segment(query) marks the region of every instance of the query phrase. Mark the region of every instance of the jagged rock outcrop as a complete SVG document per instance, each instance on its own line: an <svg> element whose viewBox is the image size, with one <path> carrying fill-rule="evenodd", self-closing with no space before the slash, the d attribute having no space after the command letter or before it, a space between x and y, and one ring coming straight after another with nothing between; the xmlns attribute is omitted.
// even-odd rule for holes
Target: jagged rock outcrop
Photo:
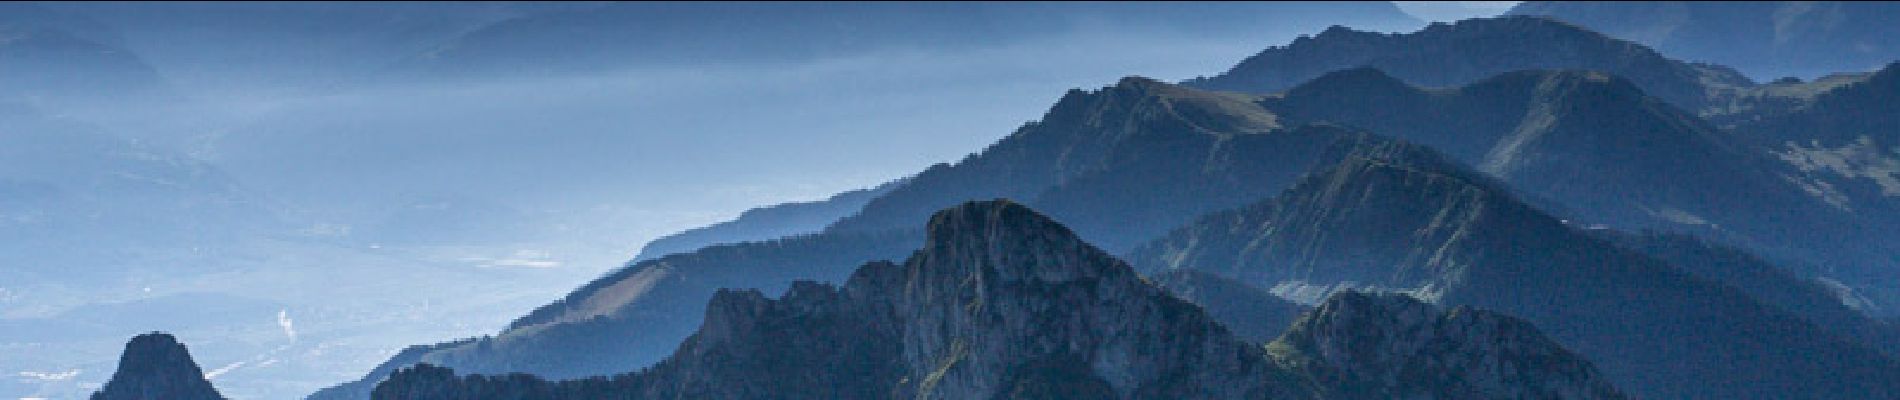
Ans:
<svg viewBox="0 0 1900 400"><path fill-rule="evenodd" d="M1149 269L1198 268L1295 296L1357 287L1407 292L1445 306L1474 306L1503 312L1531 322L1562 345L1591 360L1620 388L1643 398L1887 398L1899 392L1900 366L1877 350L1816 327L1806 320L1764 305L1740 290L1689 275L1665 263L1593 238L1524 203L1475 171L1391 160L1355 159L1314 175L1273 200L1206 217L1135 253L1136 263Z"/></svg>
<svg viewBox="0 0 1900 400"><path fill-rule="evenodd" d="M1299 319L1284 335L1267 346L1274 358L1317 386L1324 398L1392 399L1407 398L1464 399L1592 399L1619 398L1623 395L1598 375L1591 364L1548 339L1530 323L1497 313L1464 306L1445 311L1401 294L1367 294L1348 291L1335 295Z"/></svg>
<svg viewBox="0 0 1900 400"><path fill-rule="evenodd" d="M1008 201L973 202L938 213L930 220L928 244L904 263L874 262L861 267L841 289L810 282L795 284L781 300L767 299L755 291L722 291L708 306L705 326L672 357L649 370L605 379L546 382L526 375L460 377L440 367L423 366L400 371L374 391L376 399L762 398L912 398L945 399L1125 398L1129 399L1330 398L1375 398L1331 386L1331 381L1302 381L1268 357L1266 350L1236 338L1198 308L1139 278L1132 268L1084 242L1056 222ZM1554 394L1553 398L1621 398L1581 362L1525 326L1506 322L1421 337L1425 342L1401 345L1412 338L1377 337L1377 327L1412 327L1419 315L1353 309L1354 319L1342 320L1343 311L1305 317L1309 325L1333 327L1318 320L1364 324L1335 330L1313 329L1281 342L1334 344L1351 347L1478 349L1497 342L1513 347L1472 351L1473 356L1513 366L1488 369L1456 370L1430 368L1415 355L1443 356L1417 351L1326 365L1296 364L1302 368L1344 368L1446 377L1449 387L1413 391L1411 385L1376 392L1505 398L1524 393Z"/></svg>
<svg viewBox="0 0 1900 400"><path fill-rule="evenodd" d="M841 281L866 259L902 257L918 247L922 234L914 230L871 234L831 234L717 246L639 263L582 286L565 298L539 308L513 322L509 328L494 336L416 348L378 366L362 379L321 390L310 399L366 399L374 385L392 371L418 362L452 367L467 373L501 374L526 371L559 379L615 374L640 369L666 357L701 324L705 305L722 288L754 288L772 292L784 291L795 280Z"/></svg>
<svg viewBox="0 0 1900 400"><path fill-rule="evenodd" d="M224 400L223 396L218 393L192 358L184 345L168 334L154 332L137 336L130 340L111 379L97 392L91 396L91 400Z"/></svg>

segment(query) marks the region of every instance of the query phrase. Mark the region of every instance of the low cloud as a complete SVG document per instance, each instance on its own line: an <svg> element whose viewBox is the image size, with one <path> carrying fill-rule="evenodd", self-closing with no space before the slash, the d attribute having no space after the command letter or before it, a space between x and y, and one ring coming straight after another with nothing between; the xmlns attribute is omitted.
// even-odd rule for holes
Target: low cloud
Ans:
<svg viewBox="0 0 1900 400"><path fill-rule="evenodd" d="M79 368L63 372L45 372L23 371L18 373L19 376L42 381L61 381L68 380L77 376L82 372Z"/></svg>
<svg viewBox="0 0 1900 400"><path fill-rule="evenodd" d="M277 316L277 322L284 332L288 339L294 342L297 340L297 333L294 327L292 319L288 315L286 310L280 310Z"/></svg>
<svg viewBox="0 0 1900 400"><path fill-rule="evenodd" d="M234 362L225 366L205 373L204 376L207 379L212 379L229 372L241 367L247 363L240 361L238 362Z"/></svg>

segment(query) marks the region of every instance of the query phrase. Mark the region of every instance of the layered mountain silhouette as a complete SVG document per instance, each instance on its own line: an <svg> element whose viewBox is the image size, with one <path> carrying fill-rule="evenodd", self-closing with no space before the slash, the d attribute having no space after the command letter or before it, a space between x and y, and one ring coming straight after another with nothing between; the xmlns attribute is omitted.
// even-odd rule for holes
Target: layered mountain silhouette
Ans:
<svg viewBox="0 0 1900 400"><path fill-rule="evenodd" d="M137 336L129 341L112 378L97 392L91 396L91 400L220 400L224 399L204 376L198 365L192 359L186 347L170 335L156 332Z"/></svg>
<svg viewBox="0 0 1900 400"><path fill-rule="evenodd" d="M819 201L786 203L746 210L733 220L688 230L654 239L643 246L632 261L636 263L672 254L690 252L712 245L762 241L785 237L819 232L837 220L857 212L867 202L904 183L900 179L871 188L844 192Z"/></svg>
<svg viewBox="0 0 1900 400"><path fill-rule="evenodd" d="M1041 120L1027 125L980 152L953 164L938 164L912 177L908 182L867 203L861 211L834 223L829 232L869 232L898 228L938 210L972 199L997 198L1021 199L1071 226L1090 242L1114 252L1124 251L1203 213L1235 207L1277 192L1314 166L1334 161L1354 151L1380 151L1386 139L1327 124L1285 124L1278 116L1254 103L1251 96L1201 91L1131 76L1110 87L1091 92L1070 91Z"/></svg>
<svg viewBox="0 0 1900 400"><path fill-rule="evenodd" d="M1790 76L1813 77L1839 72L1867 71L1900 58L1900 48L1889 39L1900 34L1900 29L1887 18L1900 10L1900 6L1890 2L1783 1L1777 2L1698 2L1692 1L1620 2L1532 1L1516 5L1508 14L1550 16L1613 36L1642 43L1679 58L1730 65L1762 80Z"/></svg>
<svg viewBox="0 0 1900 400"><path fill-rule="evenodd" d="M1506 74L1456 88L1422 89L1368 68L1330 74L1281 95L1261 97L1203 92L1143 79L1128 79L1108 89L1066 95L1044 118L961 162L934 166L865 203L863 209L816 235L777 242L714 247L710 254L748 254L744 259L690 256L639 263L578 290L563 301L536 311L496 338L430 349L411 358L390 361L364 380L327 393L364 393L383 374L414 362L431 362L474 373L526 372L563 379L624 372L656 361L698 324L692 312L721 287L777 289L796 279L840 280L854 260L890 258L915 245L916 236L903 237L905 223L967 198L1022 198L1072 226L1084 239L1113 251L1126 251L1198 216L1268 198L1314 168L1354 156L1373 159L1419 159L1433 165L1475 164L1474 174L1522 189L1534 204L1586 224L1695 231L1770 249L1805 249L1782 240L1808 240L1820 248L1853 251L1772 254L1797 260L1844 254L1873 255L1872 235L1855 236L1860 222L1790 184L1779 164L1621 78L1590 72L1525 72ZM1824 333L1837 339L1821 345L1864 350L1888 345L1887 329L1832 306L1807 307L1797 302L1767 306L1729 298L1794 324L1844 320L1854 327ZM1453 159L1324 123L1366 127L1444 149ZM1278 286L1281 295L1318 301L1337 284ZM1256 340L1275 334L1278 323L1248 325L1243 332ZM895 235L878 246L858 246L844 235ZM830 249L822 262L798 262L805 247ZM1795 237L1765 235L1791 225L1809 228L1814 235ZM773 274L712 273L755 269L773 269ZM1524 23L1576 28L1535 19L1512 19ZM1862 364L1885 362L1874 350ZM1642 386L1643 393L1680 389ZM698 275L724 276L714 285ZM761 254L795 257L772 261ZM776 265L823 266L787 269Z"/></svg>
<svg viewBox="0 0 1900 400"><path fill-rule="evenodd" d="M528 372L559 379L620 373L659 361L699 325L699 309L719 288L755 288L776 292L798 278L839 283L862 260L898 258L922 243L914 222L969 199L1022 198L1075 229L1085 240L1116 252L1159 236L1201 214L1236 207L1277 193L1310 169L1354 154L1394 156L1412 149L1379 137L1329 125L1282 126L1250 96L1206 92L1141 78L1129 78L1103 90L1068 92L1044 117L959 163L934 165L866 203L863 209L817 234L772 241L721 246L637 263L579 288L559 302L538 309L492 339L431 350L416 360L391 360L395 365L423 361L471 373ZM354 392L359 399L380 376L372 374L365 379L320 393L318 397ZM387 364L376 371L388 371L400 366Z"/></svg>
<svg viewBox="0 0 1900 400"><path fill-rule="evenodd" d="M652 369L611 378L550 382L527 375L458 377L453 371L427 365L400 371L376 388L374 399L740 398L1392 398L1622 398L1589 365L1516 319L1466 308L1443 313L1408 297L1341 294L1301 319L1289 333L1264 349L1239 340L1198 308L1141 279L1132 268L1084 242L1056 222L1008 201L971 202L932 216L925 246L902 264L875 261L860 268L841 288L801 281L779 299L769 299L756 291L723 291L708 305L705 325L672 356ZM1435 380L1393 380L1399 377L1431 377Z"/></svg>
<svg viewBox="0 0 1900 400"><path fill-rule="evenodd" d="M1287 3L1169 5L1125 3L1060 4L1052 3L944 3L940 4L764 3L693 4L684 3L610 2L511 18L473 30L401 61L394 69L398 76L421 78L540 75L596 71L630 67L698 63L784 62L917 49L952 50L1017 43L1087 29L1131 30L1212 38L1259 35L1295 25L1325 20L1373 30L1414 29L1422 23L1388 3L1313 4Z"/></svg>
<svg viewBox="0 0 1900 400"><path fill-rule="evenodd" d="M1207 89L1260 93L1280 92L1333 71L1362 67L1377 68L1411 84L1432 87L1463 85L1503 73L1533 69L1574 69L1600 71L1625 78L1655 96L1692 111L1703 108L1721 88L1752 86L1747 78L1725 67L1679 62L1636 43L1620 40L1555 20L1522 16L1464 20L1451 24L1437 23L1413 33L1388 34L1333 27L1311 37L1303 37L1287 45L1272 47L1241 61L1225 73L1189 81L1185 85Z"/></svg>
<svg viewBox="0 0 1900 400"><path fill-rule="evenodd" d="M119 33L93 20L52 10L33 3L13 3L0 7L0 69L7 72L0 76L0 101L24 103L34 107L64 111L77 110L93 110L108 106L104 102L169 95L170 89L154 68L139 56L125 49Z"/></svg>
<svg viewBox="0 0 1900 400"><path fill-rule="evenodd" d="M46 2L42 8L112 28L123 39L112 44L139 53L182 88L196 93L222 93L236 91L295 93L332 90L340 84L360 83L364 75L384 71L405 57L426 50L471 31L507 19L571 9L575 4L543 4L532 2L439 3L396 1L392 2L324 3L218 2L160 4L132 2Z"/></svg>
<svg viewBox="0 0 1900 400"><path fill-rule="evenodd" d="M419 362L448 366L470 373L528 372L560 379L617 374L648 366L668 355L700 325L706 301L723 288L753 288L774 292L786 290L795 279L841 281L866 259L896 259L918 248L922 234L915 229L871 234L824 234L709 247L690 253L672 255L634 264L582 286L562 299L534 310L497 335L410 348L370 371L363 379L318 391L309 399L364 399L373 386L394 371Z"/></svg>
<svg viewBox="0 0 1900 400"><path fill-rule="evenodd" d="M1273 200L1203 218L1134 253L1136 264L1153 271L1180 268L1202 269L1298 298L1312 298L1343 289L1402 291L1448 306L1470 305L1521 317L1600 367L1610 380L1639 398L1885 398L1900 392L1891 382L1900 375L1900 366L1876 349L1815 326L1811 321L1760 302L1735 287L1685 273L1663 261L1599 240L1517 199L1502 184L1476 171L1428 159L1399 160L1353 159L1312 175Z"/></svg>
<svg viewBox="0 0 1900 400"><path fill-rule="evenodd" d="M192 248L217 246L235 238L282 226L269 200L236 181L215 166L167 149L144 145L110 134L93 125L51 115L41 109L17 103L0 102L0 186L0 262L13 266L0 273L14 285L51 284L98 285L101 280L119 276L125 270L99 267L123 262L138 247ZM73 248L91 248L86 252L66 251Z"/></svg>
<svg viewBox="0 0 1900 400"><path fill-rule="evenodd" d="M410 348L359 380L311 398L363 398L385 376L403 370L379 391L393 398L481 397L504 393L557 398L629 396L742 397L782 393L867 397L940 393L947 397L1088 393L1104 397L1198 393L1200 382L1261 394L1330 398L1523 398L1535 393L1610 394L1607 383L1535 389L1512 386L1462 387L1467 371L1500 371L1474 342L1506 342L1510 359L1535 359L1540 370L1483 382L1589 381L1589 365L1553 348L1568 346L1638 398L1882 398L1896 395L1895 329L1865 315L1895 302L1892 201L1885 192L1893 128L1877 115L1891 95L1892 71L1758 85L1726 67L1675 61L1639 45L1545 18L1510 17L1434 25L1414 34L1380 34L1337 28L1253 56L1225 74L1177 86L1133 77L1105 89L1067 93L1046 115L980 152L868 192L846 193L823 202L759 209L732 222L656 241L633 263L525 316L496 336ZM1141 377L1168 373L1095 370L1081 356L995 346L980 362L944 365L945 341L895 346L851 334L900 335L918 310L869 305L868 275L896 275L932 252L942 232L917 230L914 223L969 199L1017 198L1067 226L1080 241L1111 254L1130 254L1154 285L1200 309L1238 342L1256 344L1287 332L1264 353L1273 365L1224 364L1157 386ZM1418 315L1431 307L1351 290L1404 291L1455 310L1403 331L1484 336L1465 342L1378 341L1394 334L1338 339L1360 326L1315 316L1361 313ZM1550 335L1495 321L1470 306L1518 315ZM1224 370L1269 371L1266 383L1234 378ZM911 262L853 268L863 261L909 255ZM1056 336L1097 344L1079 328ZM1623 234L1600 227L1692 233ZM1319 306L1299 322L1301 307L1276 296ZM770 346L760 337L782 337L799 346ZM1166 371L1172 360L1134 363ZM1189 86L1262 94L1215 93Z"/></svg>

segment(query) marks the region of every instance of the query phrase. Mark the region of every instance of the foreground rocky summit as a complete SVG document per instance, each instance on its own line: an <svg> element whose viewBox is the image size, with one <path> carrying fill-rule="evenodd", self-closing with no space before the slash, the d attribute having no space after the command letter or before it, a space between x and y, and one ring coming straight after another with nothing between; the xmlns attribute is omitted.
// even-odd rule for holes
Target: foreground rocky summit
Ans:
<svg viewBox="0 0 1900 400"><path fill-rule="evenodd" d="M127 345L116 371L111 379L102 389L91 396L91 400L220 400L224 399L204 376L203 372L191 357L185 346L168 334L154 332L134 337Z"/></svg>
<svg viewBox="0 0 1900 400"><path fill-rule="evenodd" d="M1289 333L1265 348L1238 338L1198 307L1141 278L1131 267L1077 238L1070 230L1027 208L1007 201L971 202L933 215L925 246L904 263L872 262L862 267L841 287L801 281L775 301L753 290L722 291L710 302L703 327L670 358L647 370L613 377L551 382L525 374L459 377L449 369L424 365L397 372L373 391L376 399L821 398L915 398L948 399L1046 398L1197 399L1260 398L1622 398L1587 362L1563 350L1524 321L1463 308L1446 314L1407 297L1339 294L1300 319Z"/></svg>

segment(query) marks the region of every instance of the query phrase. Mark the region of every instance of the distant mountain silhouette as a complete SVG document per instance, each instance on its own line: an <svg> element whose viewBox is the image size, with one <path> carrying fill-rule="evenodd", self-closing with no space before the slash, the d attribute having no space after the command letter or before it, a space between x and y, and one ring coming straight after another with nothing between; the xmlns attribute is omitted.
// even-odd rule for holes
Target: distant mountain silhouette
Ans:
<svg viewBox="0 0 1900 400"><path fill-rule="evenodd" d="M688 230L654 239L643 246L632 262L636 263L677 253L685 253L712 245L768 240L821 231L835 221L858 211L868 201L902 185L904 180L885 183L873 188L849 191L818 201L787 203L750 209L742 213L733 220Z"/></svg>
<svg viewBox="0 0 1900 400"><path fill-rule="evenodd" d="M0 134L0 216L0 258L0 262L13 266L0 274L28 274L34 278L12 281L37 283L64 282L89 285L111 276L119 276L126 270L102 265L121 265L135 248L154 247L169 248L214 247L235 238L284 227L273 205L263 196L238 183L215 166L175 152L126 140L74 119L51 116L47 111L14 103L0 102L0 123L7 127ZM181 275L188 270L172 270Z"/></svg>
<svg viewBox="0 0 1900 400"><path fill-rule="evenodd" d="M1838 72L1869 71L1900 58L1900 45L1890 39L1900 34L1900 28L1889 19L1900 11L1900 4L1889 2L1856 2L1846 1L1708 2L1682 1L1628 2L1531 1L1519 4L1507 14L1549 16L1652 47L1678 58L1733 66L1758 79L1766 80L1789 76L1815 77Z"/></svg>
<svg viewBox="0 0 1900 400"><path fill-rule="evenodd" d="M1333 71L1362 67L1377 68L1411 84L1432 87L1463 85L1504 73L1530 69L1571 69L1600 71L1625 78L1649 93L1685 109L1697 110L1712 102L1709 87L1751 86L1753 82L1733 71L1720 66L1682 63L1635 43L1619 40L1562 22L1537 17L1504 17L1484 19L1471 19L1449 24L1437 23L1413 33L1388 34L1333 27L1312 37L1302 37L1287 45L1271 47L1238 63L1225 73L1183 83L1198 88L1257 93L1280 92Z"/></svg>
<svg viewBox="0 0 1900 400"><path fill-rule="evenodd" d="M171 95L169 86L145 60L124 48L119 32L90 19L60 12L30 3L9 3L0 7L0 53L0 102L20 103L57 112L109 108L108 103L130 99L154 98Z"/></svg>
<svg viewBox="0 0 1900 400"><path fill-rule="evenodd" d="M1185 4L1097 3L955 3L921 4L832 3L685 3L611 2L569 10L532 14L493 23L416 54L395 67L394 75L409 78L438 79L446 77L527 76L610 70L638 66L802 60L908 49L944 50L1014 43L1090 27L1210 37L1249 36L1322 20L1374 30L1412 29L1423 24L1387 2Z"/></svg>

